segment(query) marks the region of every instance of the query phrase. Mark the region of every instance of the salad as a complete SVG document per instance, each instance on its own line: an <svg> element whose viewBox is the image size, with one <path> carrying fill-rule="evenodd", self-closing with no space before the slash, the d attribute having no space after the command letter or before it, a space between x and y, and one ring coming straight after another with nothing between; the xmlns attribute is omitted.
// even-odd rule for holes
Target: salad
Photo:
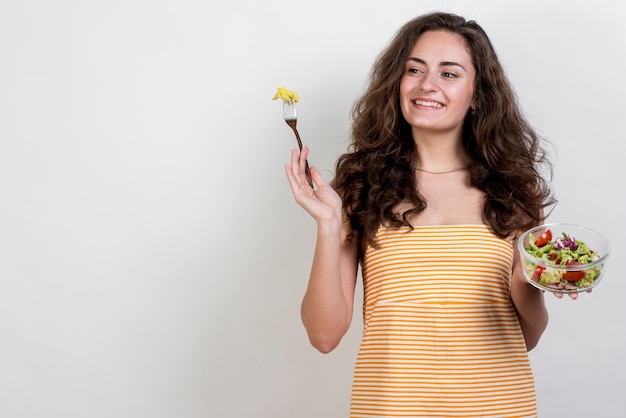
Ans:
<svg viewBox="0 0 626 418"><path fill-rule="evenodd" d="M584 289L590 287L599 276L601 268L596 266L588 269L580 267L600 259L600 254L590 249L586 243L564 232L554 240L550 229L546 229L540 236L535 238L533 233L528 234L528 244L524 250L533 257L544 261L543 265L538 265L527 260L526 265L528 271L532 273L531 280L554 291L563 291Z"/></svg>

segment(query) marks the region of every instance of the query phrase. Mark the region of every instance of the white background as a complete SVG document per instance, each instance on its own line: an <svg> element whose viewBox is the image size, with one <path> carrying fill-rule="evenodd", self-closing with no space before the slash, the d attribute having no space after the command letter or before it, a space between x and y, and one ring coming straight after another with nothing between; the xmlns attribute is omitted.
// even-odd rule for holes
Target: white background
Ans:
<svg viewBox="0 0 626 418"><path fill-rule="evenodd" d="M626 417L626 354L624 279L619 263L624 260L624 120L626 116L626 41L619 1L398 1L348 0L341 2L153 0L3 0L0 4L0 412L1 418L200 417L334 418L347 416L352 370L361 332L359 297L353 327L337 350L324 356L310 347L299 318L299 305L308 278L315 230L314 223L293 201L282 169L296 140L283 120L281 103L270 101L279 85L299 91L299 130L312 152L310 159L330 180L335 159L347 146L351 105L361 92L373 60L403 22L436 9L456 12L477 20L489 34L530 119L553 145L554 185L560 202L548 221L580 223L605 233L613 243L613 256L601 286L576 300L548 298L551 322L539 346L531 352L541 417Z"/></svg>

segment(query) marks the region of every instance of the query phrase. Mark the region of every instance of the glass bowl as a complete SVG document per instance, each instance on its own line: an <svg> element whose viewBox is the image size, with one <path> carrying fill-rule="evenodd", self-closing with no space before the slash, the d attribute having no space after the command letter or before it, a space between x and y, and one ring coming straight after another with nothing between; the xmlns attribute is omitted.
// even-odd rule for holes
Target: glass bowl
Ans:
<svg viewBox="0 0 626 418"><path fill-rule="evenodd" d="M560 293L577 293L587 291L597 286L605 272L605 264L610 254L610 242L601 234L591 229L578 225L562 223L553 223L539 226L530 229L519 237L518 246L521 256L522 270L529 283L538 288L546 291ZM581 258L582 264L564 261L571 257L576 258L577 254L585 253L584 244L589 248L591 254Z"/></svg>

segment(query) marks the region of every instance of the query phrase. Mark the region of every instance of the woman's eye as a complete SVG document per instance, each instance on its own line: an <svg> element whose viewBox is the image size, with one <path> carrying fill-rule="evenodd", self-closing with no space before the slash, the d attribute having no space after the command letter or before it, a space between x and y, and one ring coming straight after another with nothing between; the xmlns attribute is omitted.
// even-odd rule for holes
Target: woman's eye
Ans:
<svg viewBox="0 0 626 418"><path fill-rule="evenodd" d="M420 69L416 68L410 68L406 71L411 74L419 74L421 73Z"/></svg>
<svg viewBox="0 0 626 418"><path fill-rule="evenodd" d="M456 78L457 76L456 74L450 72L446 72L442 73L442 75L444 78Z"/></svg>

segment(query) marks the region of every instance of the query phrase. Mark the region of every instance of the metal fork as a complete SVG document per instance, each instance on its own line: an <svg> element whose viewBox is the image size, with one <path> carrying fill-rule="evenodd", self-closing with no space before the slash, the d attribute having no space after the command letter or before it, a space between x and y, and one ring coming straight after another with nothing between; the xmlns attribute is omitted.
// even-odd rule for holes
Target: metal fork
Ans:
<svg viewBox="0 0 626 418"><path fill-rule="evenodd" d="M296 137L298 144L300 152L303 147L299 134L297 130L297 117L295 101L293 100L283 102L283 115L286 122L292 129ZM305 175L307 180L311 187L313 187L313 182L311 177L310 168L308 162L309 161L305 161Z"/></svg>

